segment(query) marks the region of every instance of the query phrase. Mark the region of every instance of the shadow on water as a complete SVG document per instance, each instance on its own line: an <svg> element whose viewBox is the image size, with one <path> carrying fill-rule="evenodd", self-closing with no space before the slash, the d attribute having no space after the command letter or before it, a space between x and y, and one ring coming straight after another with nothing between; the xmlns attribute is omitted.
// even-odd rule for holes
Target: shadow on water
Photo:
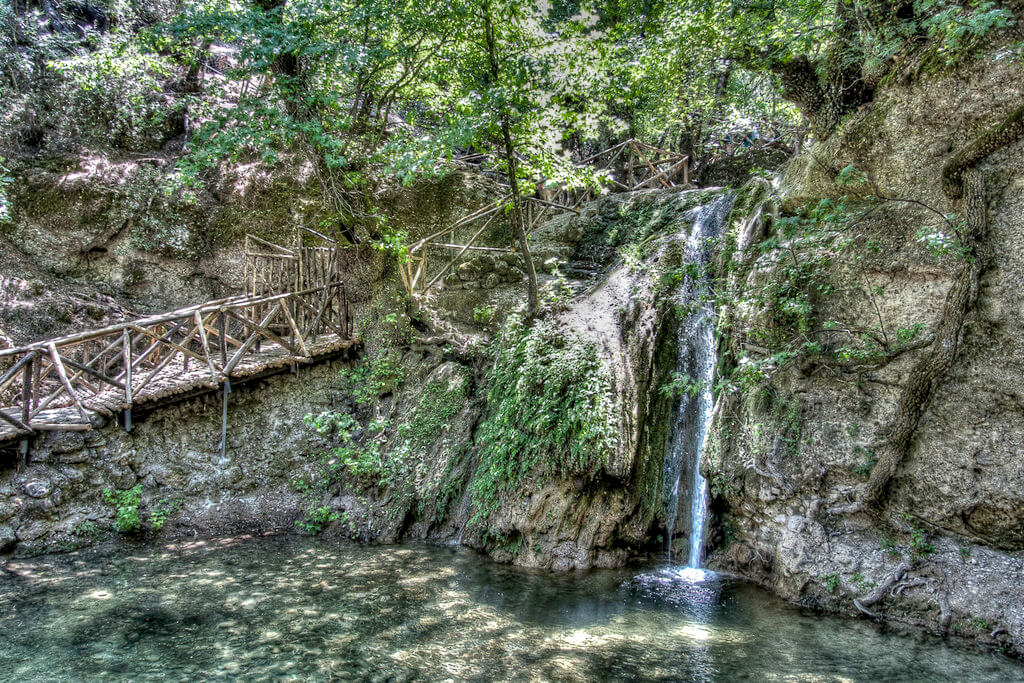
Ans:
<svg viewBox="0 0 1024 683"><path fill-rule="evenodd" d="M760 680L770 676L816 680L934 679L1006 680L1023 673L1013 661L972 651L958 651L932 639L887 635L866 624L803 614L752 586L718 575L671 567L642 572L602 571L554 576L494 564L467 551L417 546L373 548L330 545L307 539L261 538L195 542L110 557L97 552L11 563L13 577L0 577L0 667L16 680L300 678L304 679L483 680L528 678L582 680Z"/></svg>

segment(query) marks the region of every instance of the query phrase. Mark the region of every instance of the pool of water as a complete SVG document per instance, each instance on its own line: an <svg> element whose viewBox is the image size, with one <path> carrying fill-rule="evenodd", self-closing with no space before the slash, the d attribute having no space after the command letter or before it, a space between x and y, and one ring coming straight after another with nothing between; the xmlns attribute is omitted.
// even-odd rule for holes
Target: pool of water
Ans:
<svg viewBox="0 0 1024 683"><path fill-rule="evenodd" d="M111 554L95 550L10 563L0 577L0 670L6 680L178 680L191 679L414 680L465 679L604 680L647 679L678 680L1020 680L1024 670L1017 662L995 655L949 646L936 639L883 633L867 622L807 614L744 582L670 568L555 575L529 572L495 564L468 551L423 546L351 547L310 539L267 537L199 541Z"/></svg>

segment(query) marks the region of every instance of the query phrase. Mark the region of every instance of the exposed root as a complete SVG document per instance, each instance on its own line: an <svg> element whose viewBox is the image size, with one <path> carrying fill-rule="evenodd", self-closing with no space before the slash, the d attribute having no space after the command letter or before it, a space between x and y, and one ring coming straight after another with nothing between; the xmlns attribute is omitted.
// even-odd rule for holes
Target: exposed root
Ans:
<svg viewBox="0 0 1024 683"><path fill-rule="evenodd" d="M896 597L902 594L906 590L910 588L928 584L930 580L921 578L918 578L905 581L901 581L891 588L889 593L890 597Z"/></svg>
<svg viewBox="0 0 1024 683"><path fill-rule="evenodd" d="M874 619L878 618L875 614L868 610L867 607L879 601L886 596L896 583L900 581L910 568L910 563L903 562L898 566L894 572L868 594L862 597L853 600L855 607L864 614Z"/></svg>
<svg viewBox="0 0 1024 683"><path fill-rule="evenodd" d="M1024 134L1024 105L1012 112L998 124L981 135L957 153L954 157L943 169L943 191L950 200L960 199L966 189L964 181L966 172L978 164L992 153L1010 144Z"/></svg>
<svg viewBox="0 0 1024 683"><path fill-rule="evenodd" d="M914 366L899 398L894 418L875 447L877 461L870 474L863 500L866 506L877 506L890 482L908 453L918 426L943 378L955 359L962 336L964 321L977 302L980 278L984 264L978 249L985 237L988 227L983 178L974 167L993 152L1013 142L1024 133L1024 105L1015 110L999 124L977 138L958 153L943 169L943 189L950 202L961 204L966 226L959 237L968 251L944 302L934 333L934 340L929 353Z"/></svg>

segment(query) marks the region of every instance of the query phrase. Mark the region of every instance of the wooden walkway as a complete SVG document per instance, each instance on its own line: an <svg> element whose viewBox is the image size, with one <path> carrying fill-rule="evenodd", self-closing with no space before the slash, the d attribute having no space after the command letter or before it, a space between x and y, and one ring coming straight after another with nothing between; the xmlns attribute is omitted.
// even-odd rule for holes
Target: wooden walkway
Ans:
<svg viewBox="0 0 1024 683"><path fill-rule="evenodd" d="M247 293L129 322L0 351L0 399L0 443L22 440L24 453L29 438L43 431L92 429L95 415L110 417L123 411L126 428L130 428L132 408L172 402L200 390L213 390L239 380L331 355L356 344L345 283L339 279L337 246L308 247L298 232L296 249L288 249L257 240L274 254L272 270L267 271L265 254L246 250ZM285 290L268 294L271 286Z"/></svg>
<svg viewBox="0 0 1024 683"><path fill-rule="evenodd" d="M507 194L473 211L447 226L421 239L409 247L407 253L399 260L398 270L407 292L413 297L423 296L460 262L467 252L518 253L514 247L504 248L481 246L475 244L493 222L512 208L512 195ZM616 192L630 192L646 189L663 188L667 189L690 184L691 160L689 156L661 149L631 138L582 160L579 164L593 167L604 179L607 189ZM547 186L538 191L541 196L522 197L522 209L527 236L541 223L559 213L572 212L579 214L581 204L598 196L592 188L570 188L562 186ZM446 253L447 259L437 272L428 272L428 257L431 251ZM461 160L474 163L487 161L490 155L479 153L462 157ZM476 228L471 236L459 243L457 231L466 231L471 227Z"/></svg>

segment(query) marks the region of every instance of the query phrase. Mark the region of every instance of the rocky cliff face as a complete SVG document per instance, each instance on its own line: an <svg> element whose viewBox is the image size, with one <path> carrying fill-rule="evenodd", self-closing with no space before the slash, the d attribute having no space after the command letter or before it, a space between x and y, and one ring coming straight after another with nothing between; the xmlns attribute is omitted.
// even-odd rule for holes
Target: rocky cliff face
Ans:
<svg viewBox="0 0 1024 683"><path fill-rule="evenodd" d="M976 251L984 272L952 362L927 405L880 504L864 505L862 497L910 379L933 349L948 295L965 261L960 212L943 191L943 170L957 151L1012 110L1024 95L1016 63L1009 57L960 76L935 75L885 91L773 182L763 178L740 190L712 272L696 271L684 254L697 209L716 200L719 191L650 191L604 198L547 222L532 236L543 283L544 315L533 327L515 322L523 298L521 263L514 254L476 256L457 267L420 306L409 306L385 258L352 262L352 275L365 284L359 326L366 350L360 359L277 377L231 396L228 457L218 451L220 397L199 398L147 415L130 435L109 424L87 434L53 435L34 444L30 468L9 467L0 479L0 547L31 553L73 547L114 529L136 486L142 524L166 517L165 534L296 529L380 542L416 539L458 541L520 565L560 570L616 565L666 547L663 464L677 392L693 388L676 376L677 327L690 311L674 294L688 278L714 278L719 342L716 405L702 468L713 490L710 566L744 575L804 604L975 637L1018 654L1024 653L1024 617L1018 608L1024 576L1024 398L1019 379L1024 373L1024 186L1022 142L995 150L977 166L984 180L988 229ZM20 264L3 272L4 324L16 342L52 329L93 324L112 316L107 297L168 307L237 290L238 234L251 230L267 237L316 213L302 174L281 178L250 169L194 205L167 208L177 218L154 227L114 207L137 206L140 165L78 163L25 174L1 248ZM390 211L414 236L431 232L493 197L493 188L458 173L440 184L389 196ZM148 250L144 241L153 229L182 225L191 256ZM66 286L89 297L54 314ZM506 232L498 225L482 243L505 247Z"/></svg>
<svg viewBox="0 0 1024 683"><path fill-rule="evenodd" d="M330 409L343 400L335 378L346 362L341 359L236 387L229 399L226 453L220 451L222 396L216 393L192 399L137 417L130 433L116 423L100 423L90 432L53 432L33 442L28 468L9 460L0 479L0 546L4 553L32 554L78 548L118 530L131 532L122 538L141 540L163 533L169 537L292 530L309 505L291 483L311 471L327 443L314 432L297 428L306 412ZM125 529L134 516L139 528ZM138 486L138 498L133 502L129 493Z"/></svg>
<svg viewBox="0 0 1024 683"><path fill-rule="evenodd" d="M1019 654L1024 651L1024 617L1018 608L1024 578L1022 474L1024 407L1019 379L1024 369L1022 330L1024 267L1022 140L992 151L978 166L985 190L988 232L968 257L958 241L965 214L943 194L943 170L955 153L1020 105L1019 67L1009 60L985 60L986 68L959 75L936 75L887 91L806 156L791 163L772 201L763 201L772 191L747 189L746 215L734 217L732 256L723 276L730 301L721 329L725 367L738 381L718 398L713 444L705 454L704 469L713 480L720 529L712 565L753 577L790 599L978 638ZM983 269L977 301L965 321L956 356L926 406L907 452L878 505L859 504L914 368L933 352L934 338L956 275L970 257L980 259ZM761 239L759 250L741 248Z"/></svg>
<svg viewBox="0 0 1024 683"><path fill-rule="evenodd" d="M678 312L669 293L683 277L687 238L702 205L715 195L707 192L650 192L628 197L612 197L588 204L578 216L567 214L547 222L535 232L535 252L549 273L542 277L545 309L540 321L525 327L516 316L525 299L518 266L499 257L473 258L457 271L411 320L385 318L370 337L380 340L362 361L365 370L344 380L353 396L372 391L350 405L343 429L331 427L337 456L349 464L315 476L310 485L322 490L331 512L350 523L351 536L384 541L411 537L456 540L518 565L559 570L621 565L638 554L663 551L665 522L661 496L663 463L673 398L662 390L675 366ZM426 329L408 346L402 324ZM475 284L495 274L487 287Z"/></svg>
<svg viewBox="0 0 1024 683"><path fill-rule="evenodd" d="M410 310L381 257L351 264L367 291L357 317L365 352L354 363L301 369L299 378L280 376L251 388L240 387L230 396L227 457L219 452L220 393L137 416L131 435L111 423L85 433L54 434L31 443L31 466L22 470L13 459L3 479L5 550L26 553L73 547L120 529L122 508L135 508L143 535L154 535L153 519L167 518L159 533L175 535L246 530L297 529L381 543L408 539L459 540L507 562L559 570L619 565L650 548L660 551L662 464L672 399L659 390L674 367L677 311L666 294L684 263L685 244L698 208L710 194L653 192L592 202L578 215L564 215L537 229L535 251L545 268L545 313L540 323L527 327L515 323L515 309L523 304L522 270L514 259L478 258L468 262L418 309Z"/></svg>

